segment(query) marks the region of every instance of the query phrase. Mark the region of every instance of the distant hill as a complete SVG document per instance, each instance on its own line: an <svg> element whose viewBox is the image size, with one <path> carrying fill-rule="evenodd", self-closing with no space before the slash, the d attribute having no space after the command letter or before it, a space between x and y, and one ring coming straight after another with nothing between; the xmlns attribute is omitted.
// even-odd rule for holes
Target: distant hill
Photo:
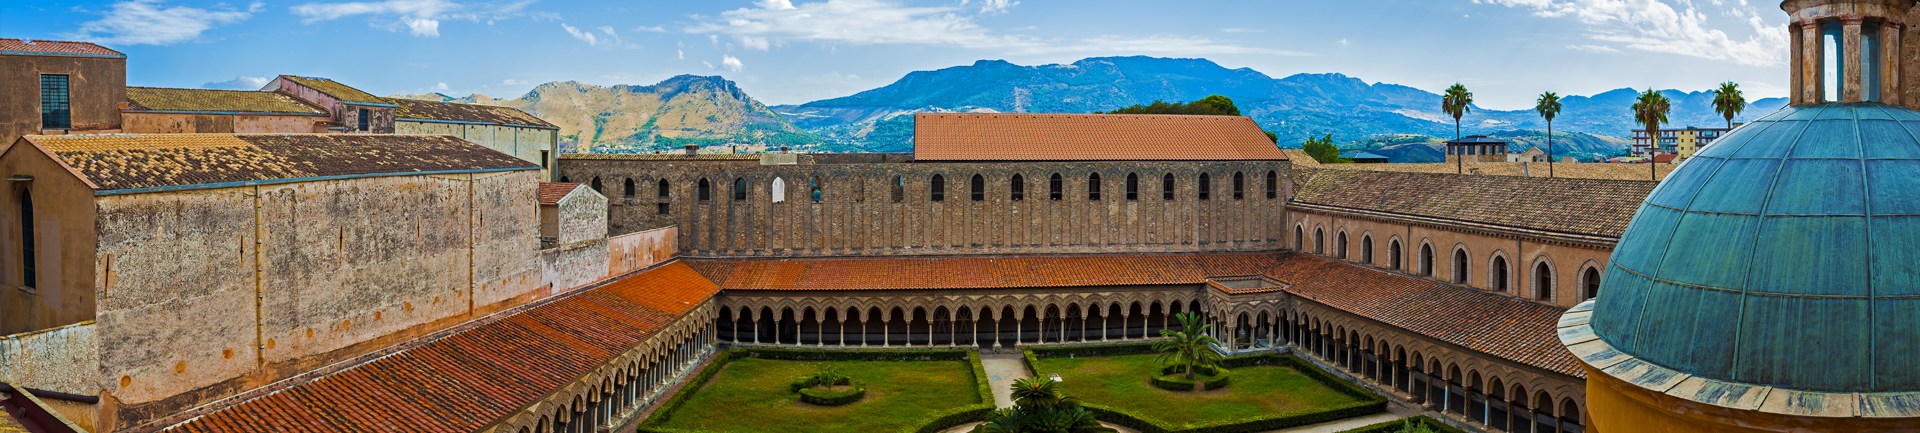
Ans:
<svg viewBox="0 0 1920 433"><path fill-rule="evenodd" d="M999 60L982 60L970 65L910 73L894 83L846 97L772 107L799 126L823 137L870 151L897 151L910 148L911 118L904 115L921 112L1047 112L1084 113L1109 110L1156 100L1189 101L1217 93L1232 98L1243 112L1279 136L1282 145L1333 132L1336 142L1355 142L1390 134L1453 136L1453 120L1438 110L1440 95L1403 85L1365 82L1342 74L1302 74L1276 79L1248 68L1227 69L1205 59L1137 57L1090 58L1063 65L1022 66ZM1594 96L1566 96L1553 130L1624 138L1635 126L1628 111L1638 91L1622 88ZM1545 129L1545 123L1531 110L1507 111L1476 109L1462 119L1466 134ZM1711 92L1662 91L1675 102L1669 125L1715 126L1725 122L1711 110ZM1757 118L1785 105L1784 97L1755 100L1737 121Z"/></svg>
<svg viewBox="0 0 1920 433"><path fill-rule="evenodd" d="M856 151L835 144L800 129L739 89L733 82L718 76L681 75L650 86L617 85L606 87L571 81L545 83L517 99L498 99L478 94L457 98L439 94L392 96L405 98L511 107L526 111L561 127L562 152L635 153L678 149L688 144L711 146L740 146L742 151L788 146L800 150Z"/></svg>
<svg viewBox="0 0 1920 433"><path fill-rule="evenodd" d="M1425 163L1445 161L1444 142L1453 137L1436 137L1414 134L1388 134L1340 145L1342 151L1362 150L1388 157L1391 163ZM1553 153L1561 157L1572 156L1584 162L1602 159L1623 154L1629 142L1626 139L1555 130L1553 134ZM1545 131L1531 130L1508 130L1484 134L1491 137L1510 141L1509 152L1520 153L1536 146L1546 152L1548 148Z"/></svg>

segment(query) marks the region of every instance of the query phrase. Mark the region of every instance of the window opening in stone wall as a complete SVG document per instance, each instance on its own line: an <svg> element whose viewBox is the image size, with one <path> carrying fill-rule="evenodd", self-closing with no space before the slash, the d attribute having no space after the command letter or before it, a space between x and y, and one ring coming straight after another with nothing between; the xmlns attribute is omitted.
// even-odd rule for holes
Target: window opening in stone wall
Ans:
<svg viewBox="0 0 1920 433"><path fill-rule="evenodd" d="M1506 260L1502 257L1495 257L1493 261L1493 271L1491 285L1495 291L1506 292L1508 289L1510 277Z"/></svg>
<svg viewBox="0 0 1920 433"><path fill-rule="evenodd" d="M665 215L670 214L670 203L657 203L657 213L661 215Z"/></svg>
<svg viewBox="0 0 1920 433"><path fill-rule="evenodd" d="M661 179L658 183L657 190L657 198L666 199L670 197L670 185L669 181L665 179Z"/></svg>
<svg viewBox="0 0 1920 433"><path fill-rule="evenodd" d="M930 193L930 197L931 201L938 202L944 201L944 176L937 174L931 178Z"/></svg>
<svg viewBox="0 0 1920 433"><path fill-rule="evenodd" d="M1278 187L1277 174L1275 171L1270 171L1266 174L1265 193L1267 199L1273 199L1277 198Z"/></svg>
<svg viewBox="0 0 1920 433"><path fill-rule="evenodd" d="M590 182L590 186L595 192L604 194L605 193L601 179L598 177L593 177Z"/></svg>
<svg viewBox="0 0 1920 433"><path fill-rule="evenodd" d="M1134 173L1129 173L1126 182L1126 200L1130 201L1134 201L1138 199L1138 176Z"/></svg>
<svg viewBox="0 0 1920 433"><path fill-rule="evenodd" d="M1174 200L1176 187L1174 174L1168 173L1163 176L1162 183L1162 192L1163 200Z"/></svg>
<svg viewBox="0 0 1920 433"><path fill-rule="evenodd" d="M1234 200L1242 200L1244 197L1244 177L1242 172L1235 172L1233 177L1232 196Z"/></svg>
<svg viewBox="0 0 1920 433"><path fill-rule="evenodd" d="M1348 258L1349 245L1347 236L1345 232L1341 232L1336 235L1335 244L1335 255L1339 258L1344 259Z"/></svg>
<svg viewBox="0 0 1920 433"><path fill-rule="evenodd" d="M1210 175L1206 173L1201 173L1199 176L1198 191L1198 200L1209 200L1211 186Z"/></svg>
<svg viewBox="0 0 1920 433"><path fill-rule="evenodd" d="M1324 229L1317 228L1314 235L1315 254L1325 255L1326 251L1325 246Z"/></svg>
<svg viewBox="0 0 1920 433"><path fill-rule="evenodd" d="M1419 270L1421 275L1431 277L1433 274L1433 252L1430 245L1423 244L1419 253Z"/></svg>
<svg viewBox="0 0 1920 433"><path fill-rule="evenodd" d="M1876 21L1864 23L1861 28L1860 47L1859 51L1861 68L1860 93L1862 101L1880 101L1880 75L1882 71L1882 44L1880 38L1882 23Z"/></svg>
<svg viewBox="0 0 1920 433"><path fill-rule="evenodd" d="M23 188L20 192L18 203L21 225L21 255L23 262L23 287L37 287L36 243L33 205L30 190Z"/></svg>
<svg viewBox="0 0 1920 433"><path fill-rule="evenodd" d="M1013 201L1024 201L1024 179L1019 173L1012 176L1010 184L1010 199Z"/></svg>
<svg viewBox="0 0 1920 433"><path fill-rule="evenodd" d="M786 186L783 179L777 176L771 184L770 193L771 202L776 203L782 203L785 201L786 191Z"/></svg>
<svg viewBox="0 0 1920 433"><path fill-rule="evenodd" d="M904 198L904 177L900 176L896 176L891 183L890 190L891 188L890 198L892 202L897 203L902 202Z"/></svg>
<svg viewBox="0 0 1920 433"><path fill-rule="evenodd" d="M1535 271L1536 281L1536 298L1540 300L1551 300L1553 291L1553 278L1550 266L1545 262L1541 262L1536 265Z"/></svg>
<svg viewBox="0 0 1920 433"><path fill-rule="evenodd" d="M986 194L985 189L985 181L983 175L975 174L970 181L970 201L980 202L984 200Z"/></svg>
<svg viewBox="0 0 1920 433"><path fill-rule="evenodd" d="M1836 21L1821 24L1821 41L1824 49L1822 57L1823 68L1823 100L1831 102L1841 100L1841 82L1844 75L1844 36L1842 23Z"/></svg>
<svg viewBox="0 0 1920 433"><path fill-rule="evenodd" d="M1601 278L1598 270L1593 268L1586 269L1584 277L1585 293L1583 293L1583 299L1593 299L1597 298Z"/></svg>
<svg viewBox="0 0 1920 433"><path fill-rule="evenodd" d="M737 202L742 201L746 201L748 197L748 190L746 180L743 178L736 178L732 187L732 199Z"/></svg>
<svg viewBox="0 0 1920 433"><path fill-rule="evenodd" d="M1100 176L1096 173L1089 175L1088 194L1088 200L1092 200L1095 201L1100 200L1101 186Z"/></svg>
<svg viewBox="0 0 1920 433"><path fill-rule="evenodd" d="M41 91L40 98L42 122L42 129L71 129L71 123L70 92L68 75L56 75L51 74L40 76Z"/></svg>
<svg viewBox="0 0 1920 433"><path fill-rule="evenodd" d="M811 200L814 202L821 202L823 198L823 187L821 179L817 176L815 176L810 179L810 188Z"/></svg>
<svg viewBox="0 0 1920 433"><path fill-rule="evenodd" d="M369 120L370 114L368 109L360 109L358 112L358 126L360 131L370 131Z"/></svg>
<svg viewBox="0 0 1920 433"><path fill-rule="evenodd" d="M698 179L697 190L697 200L701 202L706 202L710 201L710 186L709 181L705 178Z"/></svg>
<svg viewBox="0 0 1920 433"><path fill-rule="evenodd" d="M631 199L636 196L636 191L635 182L631 178L624 180L623 191L623 196L626 198Z"/></svg>
<svg viewBox="0 0 1920 433"><path fill-rule="evenodd" d="M1297 225L1294 235L1294 244L1293 248L1297 251L1301 251L1304 250L1304 232L1302 228Z"/></svg>
<svg viewBox="0 0 1920 433"><path fill-rule="evenodd" d="M1361 262L1370 264L1374 262L1373 247L1373 241L1369 235L1363 235L1360 247L1361 251L1360 258Z"/></svg>
<svg viewBox="0 0 1920 433"><path fill-rule="evenodd" d="M541 169L550 169L549 165L550 151L543 150L539 151L540 157Z"/></svg>
<svg viewBox="0 0 1920 433"><path fill-rule="evenodd" d="M1388 255L1389 253L1389 269L1400 269L1402 257L1401 250L1401 243L1396 239L1390 241Z"/></svg>
<svg viewBox="0 0 1920 433"><path fill-rule="evenodd" d="M1061 175L1057 173L1051 175L1049 183L1049 200L1058 201L1063 199L1063 179Z"/></svg>
<svg viewBox="0 0 1920 433"><path fill-rule="evenodd" d="M1468 271L1469 266L1467 253L1463 250L1456 250L1454 255L1453 266L1454 270L1453 281L1460 284L1467 284L1469 280Z"/></svg>

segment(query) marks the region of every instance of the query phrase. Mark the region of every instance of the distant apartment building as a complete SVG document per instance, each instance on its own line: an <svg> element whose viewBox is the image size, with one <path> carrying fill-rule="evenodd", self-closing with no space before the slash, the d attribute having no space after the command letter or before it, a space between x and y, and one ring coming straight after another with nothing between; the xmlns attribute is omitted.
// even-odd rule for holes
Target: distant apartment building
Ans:
<svg viewBox="0 0 1920 433"><path fill-rule="evenodd" d="M1446 150L1446 162L1453 162L1457 159L1463 159L1467 162L1506 162L1508 158L1508 141L1493 138L1483 135L1472 135L1463 138L1444 142Z"/></svg>
<svg viewBox="0 0 1920 433"><path fill-rule="evenodd" d="M1710 144L1731 129L1725 128L1704 128L1689 126L1683 129L1661 130L1658 142L1658 153L1675 154L1682 159L1691 157L1694 152ZM1632 141L1631 155L1637 157L1645 157L1654 144L1650 142L1645 130L1634 130L1631 137Z"/></svg>

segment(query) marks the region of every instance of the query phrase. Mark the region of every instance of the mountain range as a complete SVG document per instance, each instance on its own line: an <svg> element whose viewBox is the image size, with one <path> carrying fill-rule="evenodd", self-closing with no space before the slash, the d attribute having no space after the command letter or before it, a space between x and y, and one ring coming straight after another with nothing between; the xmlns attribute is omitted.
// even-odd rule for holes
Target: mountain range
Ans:
<svg viewBox="0 0 1920 433"><path fill-rule="evenodd" d="M913 112L1045 112L1084 113L1110 110L1153 101L1191 101L1215 94L1231 97L1242 112L1276 135L1283 148L1310 137L1331 133L1343 149L1383 149L1366 143L1396 134L1453 137L1454 120L1439 110L1439 94L1403 85L1367 82L1341 74L1298 74L1278 79L1248 68L1228 69L1206 59L1135 57L1090 57L1070 64L1023 66L1000 60L982 60L969 65L910 73L888 85L847 96L793 105L765 106L722 77L678 76L651 86L597 86L574 82L546 83L517 99L500 100L480 95L446 100L520 108L557 124L579 149L597 152L628 152L673 149L685 144L747 144L751 150L785 145L808 151L910 152ZM1628 111L1639 91L1623 88L1589 96L1562 96L1562 110L1553 123L1556 145L1567 139L1562 155L1604 156L1624 147L1623 139L1636 127ZM1462 134L1501 133L1510 136L1544 138L1545 123L1533 110L1489 110L1476 107L1460 120ZM1711 108L1712 92L1660 91L1674 102L1667 126L1720 126L1726 121ZM1754 100L1735 121L1756 118L1786 105L1785 97ZM1430 159L1409 148L1406 161Z"/></svg>

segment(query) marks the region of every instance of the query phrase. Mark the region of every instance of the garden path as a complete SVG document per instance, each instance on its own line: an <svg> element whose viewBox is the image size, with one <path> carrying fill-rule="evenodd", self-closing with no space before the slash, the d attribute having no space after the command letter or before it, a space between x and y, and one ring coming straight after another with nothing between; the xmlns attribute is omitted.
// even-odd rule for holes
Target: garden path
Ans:
<svg viewBox="0 0 1920 433"><path fill-rule="evenodd" d="M1010 387L1015 380L1032 377L1021 354L1017 353L1007 354L983 354L981 356L982 365L990 380L989 384L993 392L996 406L1000 408L1008 408L1013 407Z"/></svg>

